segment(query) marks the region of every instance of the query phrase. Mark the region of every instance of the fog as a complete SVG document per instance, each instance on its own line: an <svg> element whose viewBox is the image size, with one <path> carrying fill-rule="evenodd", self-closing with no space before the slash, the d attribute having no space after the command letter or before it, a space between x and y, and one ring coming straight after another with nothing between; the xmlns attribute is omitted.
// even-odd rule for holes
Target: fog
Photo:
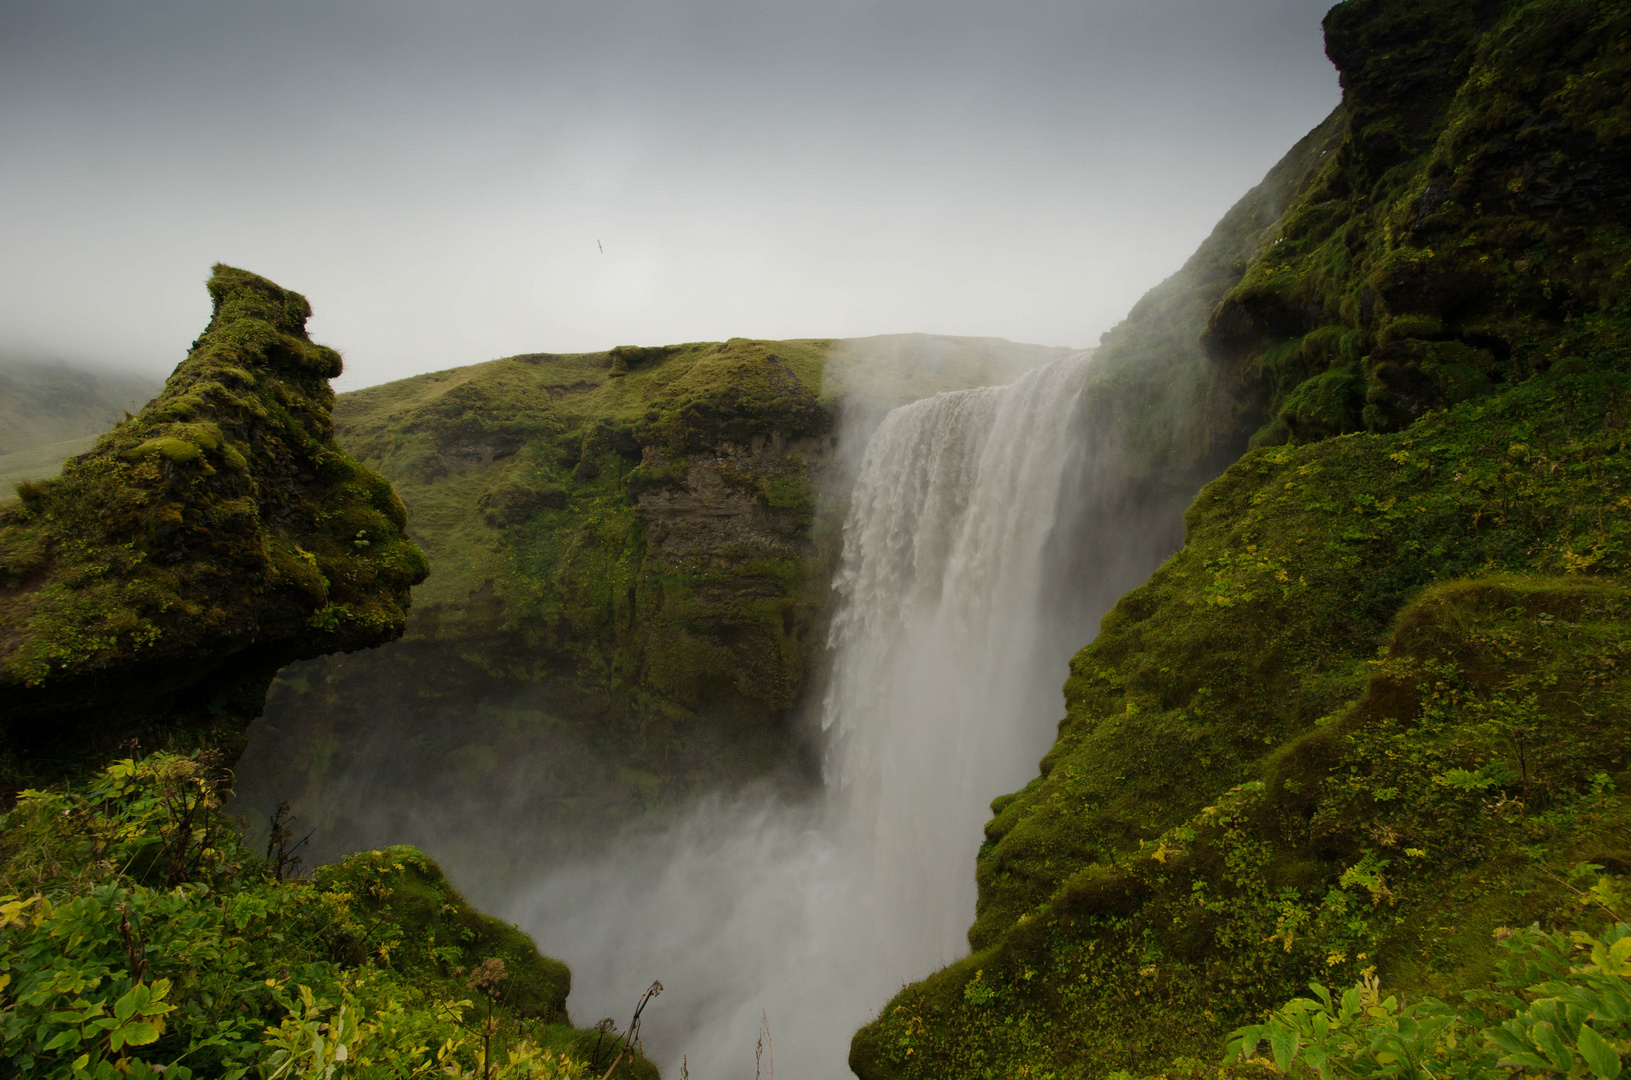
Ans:
<svg viewBox="0 0 1631 1080"><path fill-rule="evenodd" d="M1337 84L1318 39L1324 0L1025 0L1004 6L937 0L540 2L110 0L12 0L0 19L0 351L168 371L208 317L202 282L215 259L254 269L314 299L313 335L346 353L341 389L525 351L564 351L740 336L850 336L902 331L989 335L1075 347L1090 345L1152 284L1181 263L1224 210L1337 101Z"/></svg>

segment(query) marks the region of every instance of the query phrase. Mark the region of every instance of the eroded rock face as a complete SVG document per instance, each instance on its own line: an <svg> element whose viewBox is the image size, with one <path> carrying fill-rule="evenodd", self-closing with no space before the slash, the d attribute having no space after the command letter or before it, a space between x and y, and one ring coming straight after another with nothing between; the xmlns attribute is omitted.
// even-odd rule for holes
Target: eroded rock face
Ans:
<svg viewBox="0 0 1631 1080"><path fill-rule="evenodd" d="M1625 113L1627 15L1613 6L1570 0L1532 4L1350 1L1333 8L1325 22L1327 53L1340 71L1344 94L1341 139L1321 161L1318 176L1285 211L1272 238L1210 318L1204 345L1233 381L1255 389L1267 408L1253 445L1312 441L1355 430L1397 431L1425 415L1532 376L1566 355L1570 327L1626 302L1624 229L1631 220L1631 128Z"/></svg>
<svg viewBox="0 0 1631 1080"><path fill-rule="evenodd" d="M836 442L831 436L790 438L777 430L753 436L747 444L721 442L712 452L690 460L682 483L642 492L636 500L636 512L648 525L648 553L668 558L762 547L783 556L808 557L814 549L806 518L779 512L786 508L787 494L778 499L775 489L808 483L819 489L830 472L830 456ZM640 468L667 471L675 462L661 446L643 446Z"/></svg>
<svg viewBox="0 0 1631 1080"><path fill-rule="evenodd" d="M217 265L208 286L215 308L209 325L154 402L101 437L94 449L66 463L59 478L18 487L18 499L0 508L0 781L9 788L100 763L121 742L207 741L236 751L246 719L258 714L273 674L292 660L377 645L403 633L411 586L426 578L426 560L404 534L405 510L387 481L354 462L334 442L330 380L342 369L338 354L306 337L306 298L244 271Z"/></svg>

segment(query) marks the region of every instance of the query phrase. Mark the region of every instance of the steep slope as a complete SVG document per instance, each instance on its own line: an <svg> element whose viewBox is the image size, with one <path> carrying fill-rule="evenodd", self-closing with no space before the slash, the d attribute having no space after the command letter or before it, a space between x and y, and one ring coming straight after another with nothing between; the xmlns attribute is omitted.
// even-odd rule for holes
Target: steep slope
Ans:
<svg viewBox="0 0 1631 1080"><path fill-rule="evenodd" d="M96 370L67 364L0 359L0 491L9 495L16 481L53 475L67 457L90 450L96 438L127 412L138 410L162 389L162 382L144 375Z"/></svg>
<svg viewBox="0 0 1631 1080"><path fill-rule="evenodd" d="M1443 993L1490 977L1497 925L1582 919L1569 875L1582 860L1624 872L1631 644L1631 460L1625 434L1631 394L1631 316L1626 279L1631 152L1625 100L1631 12L1612 4L1543 0L1477 6L1350 0L1326 17L1328 50L1344 77L1337 146L1210 317L1202 339L1220 384L1268 406L1251 452L1200 493L1187 516L1185 548L1117 606L1073 663L1059 739L1026 789L996 801L977 872L981 892L970 957L905 990L855 1039L850 1064L859 1076L1106 1075L1118 1069L1215 1073L1225 1032L1319 979L1340 985L1373 968L1390 988Z"/></svg>
<svg viewBox="0 0 1631 1080"><path fill-rule="evenodd" d="M848 341L727 341L565 356L526 355L414 378L341 396L335 420L345 444L394 483L410 509L410 528L437 570L419 589L404 640L382 650L298 665L279 680L240 769L239 793L248 814L291 799L326 852L407 836L443 852L442 837L458 837L445 859L457 871L513 865L517 848L577 837L671 806L686 795L800 765L795 713L820 673L831 566L855 445L885 408L940 390L1008 379L1067 351L997 341L904 336ZM495 819L528 828L494 830Z"/></svg>
<svg viewBox="0 0 1631 1080"><path fill-rule="evenodd" d="M309 306L303 297L241 270L217 265L208 286L215 308L209 325L154 402L98 439L94 449L67 462L59 478L18 486L18 499L0 508L0 782L11 789L97 765L126 740L206 742L236 750L277 669L298 658L376 645L402 633L411 586L426 577L425 558L403 535L404 510L386 480L359 466L334 444L329 379L340 373L340 357L305 335Z"/></svg>

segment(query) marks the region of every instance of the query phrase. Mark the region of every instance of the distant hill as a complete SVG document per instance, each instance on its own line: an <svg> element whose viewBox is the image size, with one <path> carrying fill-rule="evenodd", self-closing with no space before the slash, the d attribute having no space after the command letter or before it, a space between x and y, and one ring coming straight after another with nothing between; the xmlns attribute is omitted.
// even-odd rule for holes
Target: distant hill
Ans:
<svg viewBox="0 0 1631 1080"><path fill-rule="evenodd" d="M94 370L61 362L22 361L0 357L0 493L0 498L9 497L12 485L21 480L53 475L67 457L83 452L126 411L136 412L160 391L164 380L143 374Z"/></svg>

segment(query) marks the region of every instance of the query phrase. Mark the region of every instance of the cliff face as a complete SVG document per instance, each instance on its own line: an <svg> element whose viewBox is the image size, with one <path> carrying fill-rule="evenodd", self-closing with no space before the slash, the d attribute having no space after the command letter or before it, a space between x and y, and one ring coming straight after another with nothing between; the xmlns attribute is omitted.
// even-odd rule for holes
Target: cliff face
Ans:
<svg viewBox="0 0 1631 1080"><path fill-rule="evenodd" d="M235 752L277 669L296 659L387 642L404 630L410 587L426 577L425 558L403 534L404 510L386 480L358 465L334 443L329 379L341 371L338 353L309 341L304 326L311 309L303 297L241 270L217 265L208 285L214 308L210 323L154 402L101 437L91 451L68 461L59 478L19 485L17 501L0 506L0 782L10 789L100 764L126 740L209 742Z"/></svg>
<svg viewBox="0 0 1631 1080"><path fill-rule="evenodd" d="M1625 436L1631 389L1626 82L1631 14L1613 5L1557 0L1466 5L1350 0L1327 16L1328 50L1341 69L1346 95L1316 169L1207 318L1200 342L1213 364L1203 401L1234 401L1243 428L1259 407L1255 447L1200 493L1186 516L1186 546L1105 618L1099 638L1074 658L1059 738L1030 786L995 801L977 869L980 892L970 957L906 988L853 1042L851 1065L859 1076L1217 1074L1225 1033L1318 981L1342 987L1373 968L1385 988L1447 997L1492 977L1496 926L1589 921L1566 882L1582 861L1624 872L1631 692L1625 660L1631 645L1631 460Z"/></svg>
<svg viewBox="0 0 1631 1080"><path fill-rule="evenodd" d="M239 773L239 795L250 813L290 798L326 852L406 838L442 851L442 837L458 837L457 854L489 877L525 847L602 831L705 790L801 765L795 713L819 673L849 458L840 443L839 411L852 404L868 413L942 389L1001 380L1066 352L1000 342L906 337L876 341L727 341L565 356L527 354L342 395L335 417L343 442L395 483L411 510L411 529L437 570L418 590L404 640L377 651L297 665L278 681Z"/></svg>
<svg viewBox="0 0 1631 1080"><path fill-rule="evenodd" d="M1339 4L1326 19L1327 51L1342 73L1345 136L1313 183L1284 215L1273 244L1211 315L1204 344L1232 379L1257 385L1271 405L1255 444L1313 440L1348 431L1398 431L1420 417L1524 379L1571 355L1570 326L1624 302L1627 286L1624 222L1631 211L1631 113L1625 100L1624 12L1599 3L1371 3Z"/></svg>

